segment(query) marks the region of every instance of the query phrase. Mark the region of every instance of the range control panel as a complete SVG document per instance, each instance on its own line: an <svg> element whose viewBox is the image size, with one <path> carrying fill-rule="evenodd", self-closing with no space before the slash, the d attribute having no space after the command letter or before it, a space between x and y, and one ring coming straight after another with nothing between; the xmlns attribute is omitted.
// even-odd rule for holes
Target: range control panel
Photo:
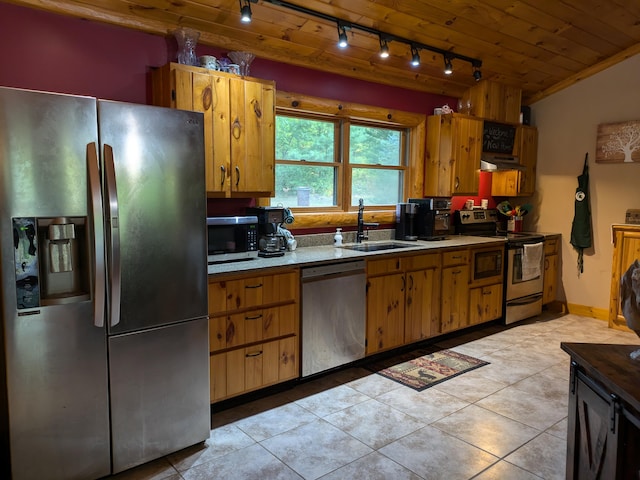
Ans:
<svg viewBox="0 0 640 480"><path fill-rule="evenodd" d="M459 210L459 219L460 223L465 224L488 223L493 222L494 223L498 221L498 215L497 210L493 209L475 209L471 210Z"/></svg>

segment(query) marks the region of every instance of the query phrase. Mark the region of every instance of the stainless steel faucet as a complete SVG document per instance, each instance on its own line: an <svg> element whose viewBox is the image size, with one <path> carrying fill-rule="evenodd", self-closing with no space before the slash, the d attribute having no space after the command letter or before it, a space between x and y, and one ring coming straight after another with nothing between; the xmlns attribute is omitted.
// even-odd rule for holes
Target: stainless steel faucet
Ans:
<svg viewBox="0 0 640 480"><path fill-rule="evenodd" d="M380 225L377 223L365 223L363 215L364 213L364 202L362 198L360 198L359 201L358 217L357 228L356 243L360 243L364 240L368 240L368 231L364 228L375 228Z"/></svg>

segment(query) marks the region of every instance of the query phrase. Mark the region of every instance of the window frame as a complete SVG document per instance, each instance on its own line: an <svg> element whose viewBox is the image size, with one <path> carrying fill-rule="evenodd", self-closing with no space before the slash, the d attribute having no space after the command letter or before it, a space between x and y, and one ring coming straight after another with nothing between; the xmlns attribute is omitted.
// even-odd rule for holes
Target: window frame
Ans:
<svg viewBox="0 0 640 480"><path fill-rule="evenodd" d="M423 196L426 125L426 115L388 109L380 107L346 102L281 91L276 91L276 114L331 120L347 123L347 133L350 124L378 126L405 130L403 145L407 150L407 162L403 182L404 198ZM295 217L295 229L346 226L357 225L357 207L351 205L351 178L350 167L345 164L342 158L335 158L339 163L337 194L341 196L343 206L309 208L305 207L300 208L292 207ZM395 206L365 206L365 221L386 225L395 223ZM336 155L346 151L348 156L348 138L337 139L341 147ZM259 205L269 205L270 198L258 199ZM358 163L358 169L363 167Z"/></svg>

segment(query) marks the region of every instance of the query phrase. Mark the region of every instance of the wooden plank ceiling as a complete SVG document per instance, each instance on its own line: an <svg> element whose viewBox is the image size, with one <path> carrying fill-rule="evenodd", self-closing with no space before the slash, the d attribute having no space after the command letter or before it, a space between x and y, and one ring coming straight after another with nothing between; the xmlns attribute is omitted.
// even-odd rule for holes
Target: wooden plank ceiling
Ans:
<svg viewBox="0 0 640 480"><path fill-rule="evenodd" d="M531 103L640 52L640 0L290 0L289 3L382 32L482 61L481 77L522 88L524 103ZM338 33L336 23L261 0L251 4L253 22L245 24L240 21L240 5L238 0L13 0L12 3L168 36L179 26L187 26L202 32L198 42L229 51L242 50L254 52L257 57L409 89L458 97L475 82L470 64L460 60L453 60L454 73L444 76L442 55L424 50L420 52L421 66L411 67L410 45L393 41L389 43L390 57L384 60L379 57L379 37L354 29L348 32L349 47L343 50L336 46Z"/></svg>

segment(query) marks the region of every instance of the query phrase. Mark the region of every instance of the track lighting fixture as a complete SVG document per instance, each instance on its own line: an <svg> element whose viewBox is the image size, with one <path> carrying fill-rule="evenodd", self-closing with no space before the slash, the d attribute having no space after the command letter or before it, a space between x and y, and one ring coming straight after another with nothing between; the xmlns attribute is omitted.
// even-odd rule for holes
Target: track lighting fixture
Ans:
<svg viewBox="0 0 640 480"><path fill-rule="evenodd" d="M338 31L338 45L340 48L344 48L348 47L348 38L346 32L346 30L350 28L350 25L344 22L338 21L337 25Z"/></svg>
<svg viewBox="0 0 640 480"><path fill-rule="evenodd" d="M412 54L411 65L414 66L419 66L420 64L420 57L419 52L415 45L411 45L411 56Z"/></svg>
<svg viewBox="0 0 640 480"><path fill-rule="evenodd" d="M450 56L448 55L444 55L444 74L449 75L451 75L453 72L452 60Z"/></svg>
<svg viewBox="0 0 640 480"><path fill-rule="evenodd" d="M252 13L250 5L251 0L239 0L240 6L241 22L246 23L250 23L252 19Z"/></svg>
<svg viewBox="0 0 640 480"><path fill-rule="evenodd" d="M411 65L416 66L420 64L419 50L426 50L444 56L445 74L449 75L453 73L452 60L457 59L470 63L473 67L473 76L476 81L480 80L482 76L480 69L482 65L481 60L458 54L450 50L445 50L440 48L417 42L372 28L368 26L347 21L326 13L321 12L284 0L262 0L261 4L269 4L321 19L329 23L338 24L338 46L345 49L348 45L348 38L345 30L358 30L379 38L380 48L380 56L386 59L389 55L388 43L392 41L402 43L411 47ZM250 3L257 3L259 0L239 0L241 8L242 22L251 22L251 10ZM304 3L300 0L299 3Z"/></svg>
<svg viewBox="0 0 640 480"><path fill-rule="evenodd" d="M386 38L381 35L379 36L380 46L380 52L379 54L381 58L387 58L389 57L389 53L388 42Z"/></svg>

